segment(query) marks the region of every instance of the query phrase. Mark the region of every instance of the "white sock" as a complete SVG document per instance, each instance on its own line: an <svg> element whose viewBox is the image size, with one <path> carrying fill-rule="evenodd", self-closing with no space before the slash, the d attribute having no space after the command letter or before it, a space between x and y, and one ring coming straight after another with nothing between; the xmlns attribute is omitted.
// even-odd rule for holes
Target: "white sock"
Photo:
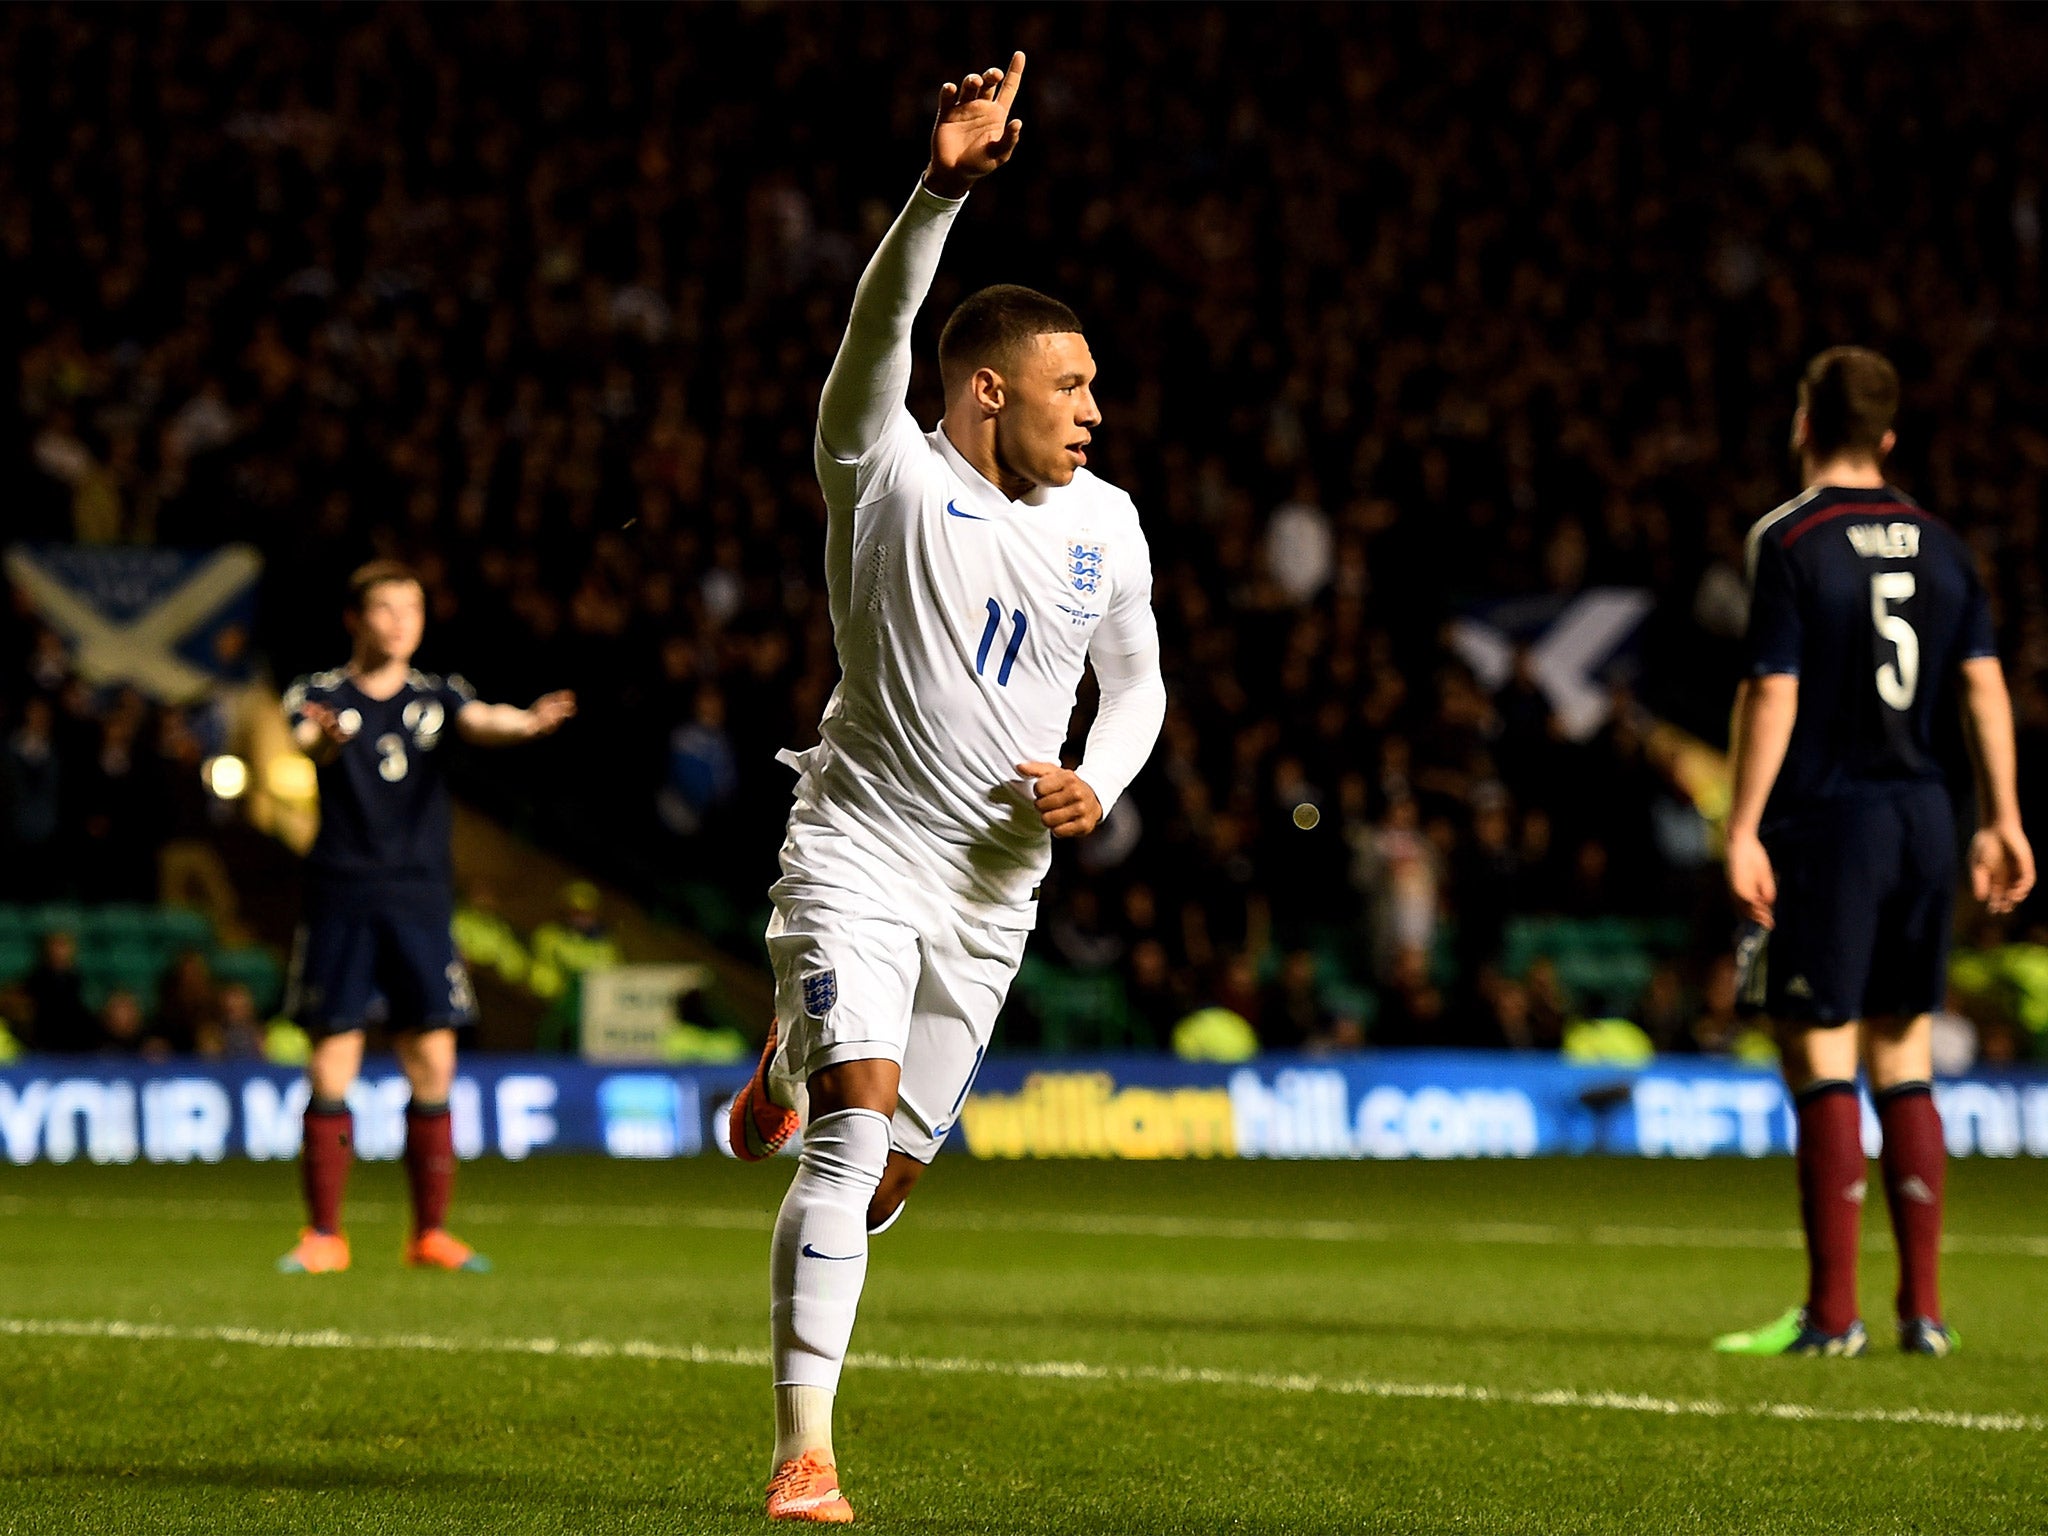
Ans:
<svg viewBox="0 0 2048 1536"><path fill-rule="evenodd" d="M824 1388L799 1385L785 1385L774 1388L776 1441L772 1462L774 1470L809 1451L817 1451L836 1464L831 1439L831 1418L834 1393Z"/></svg>
<svg viewBox="0 0 2048 1536"><path fill-rule="evenodd" d="M850 1109L827 1114L806 1127L798 1168L782 1203L771 1245L771 1338L775 1387L822 1388L828 1425L830 1395L835 1392L850 1338L868 1261L867 1208L883 1174L889 1150L890 1121L872 1110Z"/></svg>

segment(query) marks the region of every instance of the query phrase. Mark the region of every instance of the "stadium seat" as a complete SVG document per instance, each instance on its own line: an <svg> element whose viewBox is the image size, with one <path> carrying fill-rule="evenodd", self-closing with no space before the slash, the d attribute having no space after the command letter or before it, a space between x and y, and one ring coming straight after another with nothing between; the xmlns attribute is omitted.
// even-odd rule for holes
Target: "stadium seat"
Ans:
<svg viewBox="0 0 2048 1536"><path fill-rule="evenodd" d="M0 985L5 985L20 979L33 969L36 962L36 949L33 939L24 933L0 932Z"/></svg>
<svg viewBox="0 0 2048 1536"><path fill-rule="evenodd" d="M154 933L159 914L156 908L137 904L115 903L86 909L80 933L83 940L104 940L147 939Z"/></svg>
<svg viewBox="0 0 2048 1536"><path fill-rule="evenodd" d="M76 934L81 934L85 926L85 909L72 903L49 903L29 909L28 920L32 932L38 939L54 931L66 931Z"/></svg>
<svg viewBox="0 0 2048 1536"><path fill-rule="evenodd" d="M155 1010L162 970L147 951L128 951L115 960L105 960L88 967L81 964L81 993L86 1006L97 1012L115 990L127 990L135 995L146 1013Z"/></svg>
<svg viewBox="0 0 2048 1536"><path fill-rule="evenodd" d="M1113 972L1082 974L1028 956L1016 979L1016 988L1040 1022L1040 1049L1054 1053L1157 1048L1149 1029L1131 1019L1121 977Z"/></svg>
<svg viewBox="0 0 2048 1536"><path fill-rule="evenodd" d="M164 907L154 913L154 925L160 946L169 949L195 948L204 951L210 950L216 941L212 922L205 914L189 908Z"/></svg>

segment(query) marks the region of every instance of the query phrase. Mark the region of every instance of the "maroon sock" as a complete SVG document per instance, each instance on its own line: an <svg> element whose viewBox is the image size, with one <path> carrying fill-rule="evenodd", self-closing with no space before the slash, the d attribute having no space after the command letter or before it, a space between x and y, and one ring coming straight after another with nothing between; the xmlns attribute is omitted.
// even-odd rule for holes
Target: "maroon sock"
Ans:
<svg viewBox="0 0 2048 1536"><path fill-rule="evenodd" d="M1877 1096L1877 1109L1883 1130L1882 1171L1900 1265L1897 1311L1901 1320L1942 1318L1938 1281L1946 1157L1942 1123L1928 1082L1900 1083Z"/></svg>
<svg viewBox="0 0 2048 1536"><path fill-rule="evenodd" d="M415 1235L442 1227L451 1195L455 1166L452 1136L452 1120L447 1102L436 1104L412 1104L407 1110L407 1129L404 1156L413 1207Z"/></svg>
<svg viewBox="0 0 2048 1536"><path fill-rule="evenodd" d="M330 1235L339 1232L339 1215L352 1160L352 1114L341 1100L314 1100L309 1102L303 1120L301 1164L302 1184L309 1221L315 1231Z"/></svg>
<svg viewBox="0 0 2048 1536"><path fill-rule="evenodd" d="M1830 1334L1844 1333L1858 1317L1857 1262L1866 1173L1860 1133L1860 1106L1854 1084L1839 1080L1819 1080L1797 1095L1799 1141L1797 1159L1802 1215L1809 1261L1808 1325Z"/></svg>

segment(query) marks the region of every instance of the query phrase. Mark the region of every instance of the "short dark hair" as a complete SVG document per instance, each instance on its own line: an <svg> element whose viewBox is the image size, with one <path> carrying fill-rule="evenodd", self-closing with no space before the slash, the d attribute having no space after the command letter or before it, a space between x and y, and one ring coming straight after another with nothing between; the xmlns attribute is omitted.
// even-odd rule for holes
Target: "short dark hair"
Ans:
<svg viewBox="0 0 2048 1536"><path fill-rule="evenodd" d="M1899 376L1891 363L1876 350L1843 345L1823 351L1810 362L1800 383L1799 402L1808 422L1808 452L1820 460L1846 453L1880 458L1883 438L1893 425L1900 398Z"/></svg>
<svg viewBox="0 0 2048 1536"><path fill-rule="evenodd" d="M392 583L408 583L423 586L420 577L411 567L395 559L377 559L364 564L351 573L348 581L346 605L349 612L359 614L363 611L369 594L376 587Z"/></svg>
<svg viewBox="0 0 2048 1536"><path fill-rule="evenodd" d="M1041 334L1081 333L1084 327L1070 307L1038 291L1018 285L1002 284L983 288L964 299L952 312L940 334L939 349L942 377L950 381L961 368L974 369L988 363L999 368L1010 361L1019 343Z"/></svg>

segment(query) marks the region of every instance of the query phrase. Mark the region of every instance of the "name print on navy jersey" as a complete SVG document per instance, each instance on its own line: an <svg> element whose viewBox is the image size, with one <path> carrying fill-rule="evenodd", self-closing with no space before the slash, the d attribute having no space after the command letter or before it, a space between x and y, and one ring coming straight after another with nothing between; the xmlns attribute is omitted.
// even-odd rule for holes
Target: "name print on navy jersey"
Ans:
<svg viewBox="0 0 2048 1536"><path fill-rule="evenodd" d="M1753 597L1746 649L1749 676L1790 675L1800 678L1799 705L1792 739L1765 813L1766 827L1860 789L1943 778L1936 752L1938 722L1956 711L1956 680L1963 661L1997 654L1988 603L1967 546L1952 530L1894 488L1816 487L1761 519L1749 533L1748 556Z"/></svg>

